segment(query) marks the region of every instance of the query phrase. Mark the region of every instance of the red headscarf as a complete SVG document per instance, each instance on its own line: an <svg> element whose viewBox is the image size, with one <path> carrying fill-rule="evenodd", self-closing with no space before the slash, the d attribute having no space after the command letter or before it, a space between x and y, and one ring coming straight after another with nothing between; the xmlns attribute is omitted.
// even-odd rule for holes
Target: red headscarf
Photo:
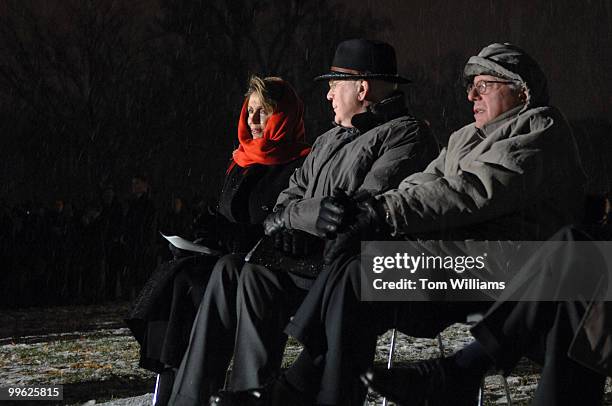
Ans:
<svg viewBox="0 0 612 406"><path fill-rule="evenodd" d="M261 138L253 139L247 123L248 98L244 101L238 125L238 138L240 145L233 153L233 160L228 171L234 166L234 162L243 168L254 164L271 165L283 164L307 155L311 149L304 141L305 132L303 119L304 109L303 103L289 84L285 81L279 81L282 87L282 94L273 113L268 119Z"/></svg>

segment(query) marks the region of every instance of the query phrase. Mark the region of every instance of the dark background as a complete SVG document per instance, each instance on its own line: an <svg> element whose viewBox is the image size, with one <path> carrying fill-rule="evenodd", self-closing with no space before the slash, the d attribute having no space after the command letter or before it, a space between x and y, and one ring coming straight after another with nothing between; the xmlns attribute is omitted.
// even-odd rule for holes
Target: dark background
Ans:
<svg viewBox="0 0 612 406"><path fill-rule="evenodd" d="M35 205L50 206L57 198L83 205L97 197L101 187L111 185L121 194L127 193L132 174L144 172L149 176L156 205L165 207L174 193L190 198L195 195L216 196L232 149L236 146L236 121L249 73L281 75L292 82L306 103L307 134L310 141L330 127L331 111L325 98L326 85L313 83L311 78L327 70L337 41L361 35L385 40L396 46L400 72L415 80L407 89L415 113L429 121L440 143L445 143L451 131L472 121L460 74L466 59L491 42L508 41L521 45L540 62L549 79L553 103L572 121L590 180L590 192L606 192L610 189L611 113L612 4L606 0L576 1L436 1L426 2L391 0L374 1L218 0L162 0L154 1L114 0L7 0L0 2L0 197L7 206L30 199Z"/></svg>
<svg viewBox="0 0 612 406"><path fill-rule="evenodd" d="M612 4L609 0L455 1L243 0L0 0L0 307L86 303L133 299L157 264L172 257L158 231L193 238L194 222L205 216L219 191L232 150L237 146L236 127L245 88L251 74L283 76L293 84L305 102L307 139L311 141L331 127L332 110L325 97L328 85L311 81L314 77L327 71L338 41L361 36L385 40L396 47L400 73L414 80L405 90L415 115L428 121L440 144L445 144L451 132L473 120L461 73L466 60L490 43L509 41L522 46L540 63L549 80L552 102L570 118L588 177L587 189L591 195L610 192L612 168L609 158L612 148L611 94ZM150 191L138 199L129 191L134 175L147 177ZM587 211L600 215L603 199L592 199ZM176 197L182 197L183 209L170 208Z"/></svg>
<svg viewBox="0 0 612 406"><path fill-rule="evenodd" d="M608 193L612 184L612 119L612 2L608 0L374 0L0 0L0 307L5 340L53 332L114 328L127 309L125 302L143 287L131 280L136 254L120 239L139 230L124 227L132 175L146 173L161 224L173 196L184 196L188 208L217 196L232 149L236 147L236 124L249 74L280 75L292 82L305 103L307 135L310 142L331 126L331 110L325 96L328 86L311 82L313 77L328 70L337 42L359 36L385 40L396 47L400 72L414 80L405 90L416 115L427 120L442 145L452 131L472 121L471 107L466 98L461 73L467 59L489 43L509 41L523 47L540 63L549 80L552 100L571 120L587 173L589 193ZM150 378L125 380L116 368L108 380L67 384L68 394L82 401L95 397L120 396L152 390ZM100 201L102 189L115 189L120 208L108 216ZM7 312L5 308L106 302L104 306L61 308ZM148 246L155 254L154 263L164 258L167 244L159 238ZM58 199L66 203L64 216L52 209Z"/></svg>
<svg viewBox="0 0 612 406"><path fill-rule="evenodd" d="M351 10L319 0L305 1L195 1L175 0L145 1L80 0L34 1L9 0L3 3L0 25L0 128L2 139L0 163L2 170L1 194L10 204L30 199L34 206L50 205L58 198L83 206L96 199L100 188L110 184L121 194L127 194L132 174L145 172L151 181L153 197L159 205L168 205L172 194L180 194L190 199L195 195L216 196L232 150L236 145L236 124L248 78L251 73L283 76L292 82L306 103L309 140L330 127L330 115L324 97L324 86L313 83L312 78L327 68L338 39L361 35L373 22L365 10Z"/></svg>
<svg viewBox="0 0 612 406"><path fill-rule="evenodd" d="M565 0L470 1L466 0L420 2L395 0L370 1L376 17L382 16L388 21L378 33L378 37L396 46L401 70L416 79L412 93L415 110L430 121L439 140L444 143L451 131L471 121L471 104L467 103L460 74L468 57L477 53L483 46L495 42L512 42L524 48L539 62L548 79L552 104L560 108L571 122L589 179L587 189L594 194L609 192L612 184L612 164L609 159L612 147L612 2L604 0L571 1Z"/></svg>

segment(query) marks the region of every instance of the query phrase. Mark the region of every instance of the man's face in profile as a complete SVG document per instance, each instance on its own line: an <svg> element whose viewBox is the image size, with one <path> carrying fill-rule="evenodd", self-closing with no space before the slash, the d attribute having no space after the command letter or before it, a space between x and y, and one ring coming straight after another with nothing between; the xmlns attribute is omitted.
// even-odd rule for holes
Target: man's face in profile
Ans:
<svg viewBox="0 0 612 406"><path fill-rule="evenodd" d="M327 94L327 98L332 104L335 113L334 122L344 127L352 127L351 119L354 115L365 111L363 103L359 101L358 95L360 82L355 80L329 80L329 90Z"/></svg>
<svg viewBox="0 0 612 406"><path fill-rule="evenodd" d="M492 121L500 115L509 110L519 105L524 103L524 91L512 86L515 82L505 79L489 75L479 75L474 77L472 85L468 87L468 100L473 102L473 110L476 127L481 128L486 124Z"/></svg>

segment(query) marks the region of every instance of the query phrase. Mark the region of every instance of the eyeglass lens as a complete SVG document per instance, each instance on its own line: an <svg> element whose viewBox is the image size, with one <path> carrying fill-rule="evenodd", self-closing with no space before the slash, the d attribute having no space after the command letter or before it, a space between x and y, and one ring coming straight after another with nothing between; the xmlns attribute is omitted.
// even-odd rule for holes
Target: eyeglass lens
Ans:
<svg viewBox="0 0 612 406"><path fill-rule="evenodd" d="M490 81L481 80L476 83L477 84L469 83L466 89L467 93L469 94L474 88L478 94L482 95L487 93L489 89L491 84L495 83L502 84L509 84L514 82L508 81Z"/></svg>

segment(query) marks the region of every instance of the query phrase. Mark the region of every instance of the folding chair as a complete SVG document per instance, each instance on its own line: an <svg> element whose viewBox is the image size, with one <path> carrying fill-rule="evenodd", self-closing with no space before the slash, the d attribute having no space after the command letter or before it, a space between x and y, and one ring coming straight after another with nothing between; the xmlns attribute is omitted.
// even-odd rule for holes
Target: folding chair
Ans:
<svg viewBox="0 0 612 406"><path fill-rule="evenodd" d="M152 399L152 401L151 405L154 406L157 400L158 393L159 387L160 375L158 374L157 373L155 387Z"/></svg>
<svg viewBox="0 0 612 406"><path fill-rule="evenodd" d="M387 363L387 369L393 368L393 360L397 336L397 330L395 327L392 331L391 340L389 346L389 351ZM513 406L508 383L504 375L500 375L505 392L508 406ZM482 319L482 314L478 313L467 315L466 324L473 325ZM484 378L479 390L477 404L479 406L484 406ZM445 349L441 334L437 335L438 346L441 358L445 357ZM388 406L388 401L385 396L383 399L383 406Z"/></svg>

